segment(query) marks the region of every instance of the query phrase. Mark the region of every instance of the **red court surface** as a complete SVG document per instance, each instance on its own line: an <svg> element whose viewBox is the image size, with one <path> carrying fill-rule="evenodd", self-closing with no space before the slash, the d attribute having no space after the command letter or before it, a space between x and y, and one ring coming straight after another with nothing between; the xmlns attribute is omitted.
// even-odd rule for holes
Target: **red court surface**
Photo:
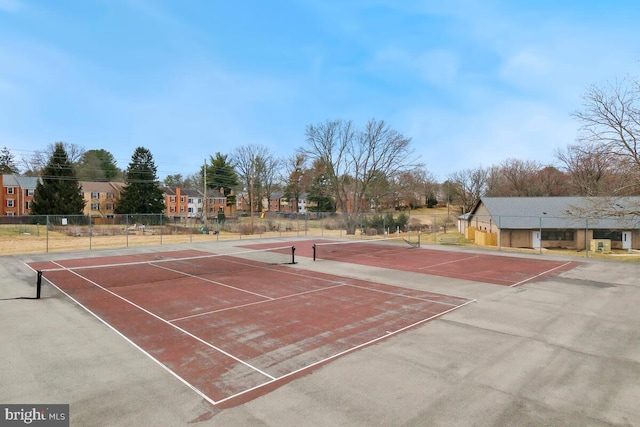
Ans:
<svg viewBox="0 0 640 427"><path fill-rule="evenodd" d="M517 286L573 269L581 263L570 261L560 261L496 255L449 251L411 247L407 244L396 240L385 244L378 241L360 241L338 242L326 240L314 240L302 242L288 242L296 247L296 256L312 257L314 243L316 247L316 263L329 260L398 270L507 286ZM273 244L248 245L247 248L262 249L273 246Z"/></svg>
<svg viewBox="0 0 640 427"><path fill-rule="evenodd" d="M284 265L272 265L231 256L203 257L207 253L190 250L138 255L30 263L30 267L43 273L43 277L162 366L169 372L216 407L234 406L262 394L345 354L389 337L470 303L469 299L391 286L367 281L308 271Z"/></svg>

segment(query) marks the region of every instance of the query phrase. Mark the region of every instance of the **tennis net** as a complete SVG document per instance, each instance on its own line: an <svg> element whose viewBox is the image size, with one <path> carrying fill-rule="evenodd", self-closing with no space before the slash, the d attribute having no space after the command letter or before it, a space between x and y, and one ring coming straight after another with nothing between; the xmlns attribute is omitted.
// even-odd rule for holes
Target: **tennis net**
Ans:
<svg viewBox="0 0 640 427"><path fill-rule="evenodd" d="M167 280L183 276L204 276L212 274L219 275L270 268L278 265L295 264L295 247L290 246L254 250L250 250L221 254L210 254L180 257L162 253L112 257L105 259L111 262L107 264L89 264L90 260L86 259L69 262L60 262L60 267L37 270L39 281L43 275L46 279L59 277L63 274L72 273L95 281L106 286L124 286L133 282L144 283Z"/></svg>
<svg viewBox="0 0 640 427"><path fill-rule="evenodd" d="M420 245L419 235L416 239L412 239L401 237L393 237L371 240L357 240L315 243L313 246L313 257L314 261L318 259L346 261L365 256L376 256L383 257L387 255L389 256L408 249L419 247Z"/></svg>

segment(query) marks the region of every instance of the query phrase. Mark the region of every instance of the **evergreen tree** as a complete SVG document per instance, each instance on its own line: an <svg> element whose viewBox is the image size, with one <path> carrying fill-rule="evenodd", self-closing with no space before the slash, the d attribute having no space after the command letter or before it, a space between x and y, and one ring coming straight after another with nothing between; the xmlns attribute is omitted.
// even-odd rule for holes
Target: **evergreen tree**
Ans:
<svg viewBox="0 0 640 427"><path fill-rule="evenodd" d="M80 159L77 166L77 174L79 179L89 181L112 181L121 178L121 173L116 164L114 156L109 152L103 149L91 150L85 152Z"/></svg>
<svg viewBox="0 0 640 427"><path fill-rule="evenodd" d="M165 209L164 202L164 192L160 189L157 177L157 170L151 152L147 149L143 147L138 147L132 156L131 161L126 172L125 185L121 193L121 197L116 209L116 213L121 214L156 214L163 213Z"/></svg>
<svg viewBox="0 0 640 427"><path fill-rule="evenodd" d="M221 192L227 197L227 207L233 207L236 203L235 191L239 185L239 180L234 168L227 160L227 156L217 152L216 157L210 156L210 164L206 170L206 185L208 189Z"/></svg>
<svg viewBox="0 0 640 427"><path fill-rule="evenodd" d="M3 147L0 151L0 173L5 174L18 174L18 168L16 164L13 156L7 147Z"/></svg>
<svg viewBox="0 0 640 427"><path fill-rule="evenodd" d="M42 171L41 179L37 184L31 209L31 213L35 215L69 215L82 214L85 203L82 193L81 187L76 177L76 173L72 164L69 160L63 143L58 142L48 162Z"/></svg>

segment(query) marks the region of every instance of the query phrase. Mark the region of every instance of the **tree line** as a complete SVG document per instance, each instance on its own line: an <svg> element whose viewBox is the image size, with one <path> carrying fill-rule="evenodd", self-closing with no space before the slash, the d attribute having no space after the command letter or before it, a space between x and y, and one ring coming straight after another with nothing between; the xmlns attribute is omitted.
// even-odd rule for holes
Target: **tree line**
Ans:
<svg viewBox="0 0 640 427"><path fill-rule="evenodd" d="M348 120L330 120L306 127L304 145L287 158L279 158L267 147L260 145L243 145L227 154L217 153L209 158L198 171L184 177L180 174L169 175L160 183L150 150L138 147L127 170L119 170L112 155L106 150L85 150L73 144L57 143L23 161L24 175L41 176L44 184L50 179L67 182L71 188L74 179L91 181L120 180L127 184L119 209L139 213L162 212L156 201L131 202L153 193L153 200L159 197L155 190L160 186L205 189L226 195L229 205L235 205L237 194L245 194L250 210L260 210L262 199L270 200L277 192L292 200L298 200L303 195L321 211L339 210L346 215L348 231L354 231L359 213L405 207L434 206L438 203L454 204L467 213L481 197L576 196L624 196L640 194L640 155L637 138L640 134L639 81L627 79L612 85L590 87L583 97L583 107L572 115L582 124L575 142L555 152L556 165L546 165L531 160L507 159L498 164L452 172L440 183L419 160L408 138L381 120L372 119L360 127ZM20 169L7 147L0 150L0 170L4 173L16 173ZM63 180L59 174L69 172Z"/></svg>

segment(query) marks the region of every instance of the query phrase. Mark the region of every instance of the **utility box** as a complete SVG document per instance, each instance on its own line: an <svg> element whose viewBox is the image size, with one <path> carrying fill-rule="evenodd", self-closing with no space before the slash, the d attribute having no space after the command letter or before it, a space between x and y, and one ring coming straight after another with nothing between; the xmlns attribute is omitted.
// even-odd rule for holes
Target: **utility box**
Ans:
<svg viewBox="0 0 640 427"><path fill-rule="evenodd" d="M610 253L611 251L611 240L609 239L592 239L590 242L590 250L593 252L606 253Z"/></svg>

